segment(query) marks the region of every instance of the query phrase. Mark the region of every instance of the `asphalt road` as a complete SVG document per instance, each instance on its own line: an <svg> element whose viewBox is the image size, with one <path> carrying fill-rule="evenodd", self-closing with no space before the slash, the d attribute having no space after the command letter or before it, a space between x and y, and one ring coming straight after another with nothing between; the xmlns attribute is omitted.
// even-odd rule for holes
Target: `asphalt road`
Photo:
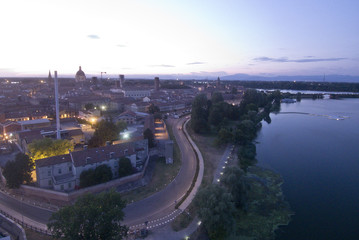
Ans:
<svg viewBox="0 0 359 240"><path fill-rule="evenodd" d="M162 217L174 211L176 202L180 200L182 196L186 193L190 186L195 173L196 165L195 155L182 130L179 130L186 119L182 118L183 119L171 119L173 126L173 132L177 141L181 153L182 165L177 177L164 189L147 198L137 202L130 204L124 209L125 215L124 223L129 226L142 223ZM52 211L35 206L19 201L0 192L0 204L3 206L21 214L26 217L40 223L46 224L51 216Z"/></svg>
<svg viewBox="0 0 359 240"><path fill-rule="evenodd" d="M168 121L172 121L174 134L181 153L182 165L177 177L164 189L147 198L129 205L125 209L125 218L124 220L125 224L129 226L142 223L161 217L175 210L175 201L179 201L189 188L195 175L196 165L195 153L193 151L182 130L178 130L187 119L183 118L181 119L171 119Z"/></svg>
<svg viewBox="0 0 359 240"><path fill-rule="evenodd" d="M0 193L0 204L6 208L11 209L14 211L19 213L24 216L37 222L46 224L52 214L52 211L46 209L31 205L8 196L8 195L1 192Z"/></svg>

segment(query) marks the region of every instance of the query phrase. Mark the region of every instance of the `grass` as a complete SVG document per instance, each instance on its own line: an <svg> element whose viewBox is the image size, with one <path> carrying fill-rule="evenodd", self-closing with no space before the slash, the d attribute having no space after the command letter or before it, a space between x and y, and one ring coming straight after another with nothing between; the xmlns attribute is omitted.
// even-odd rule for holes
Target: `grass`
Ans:
<svg viewBox="0 0 359 240"><path fill-rule="evenodd" d="M155 167L151 181L145 186L140 188L135 189L129 192L121 194L123 199L130 203L133 202L138 201L147 197L165 188L177 175L179 171L181 166L181 162L180 151L172 131L172 125L167 121L167 128L170 138L174 141L173 148L174 146L173 153L174 157L173 164L166 164L164 158L158 158L156 161Z"/></svg>
<svg viewBox="0 0 359 240"><path fill-rule="evenodd" d="M52 240L56 239L51 236L45 235L32 230L28 228L24 228L26 234L27 240Z"/></svg>
<svg viewBox="0 0 359 240"><path fill-rule="evenodd" d="M187 130L190 136L195 143L199 149L203 157L204 163L204 174L202 182L201 187L207 186L212 183L214 173L221 158L224 153L225 147L219 147L215 146L214 142L216 135L213 133L209 133L201 135L194 133L189 124L187 126ZM192 201L187 209L176 218L171 224L173 231L179 231L187 227L193 220L196 215L196 209Z"/></svg>
<svg viewBox="0 0 359 240"><path fill-rule="evenodd" d="M217 147L215 143L216 134L212 133L202 134L196 134L189 126L187 129L189 134L199 149L203 157L204 163L204 174L202 183L201 187L207 186L212 183L214 173L221 158L225 150L225 146Z"/></svg>

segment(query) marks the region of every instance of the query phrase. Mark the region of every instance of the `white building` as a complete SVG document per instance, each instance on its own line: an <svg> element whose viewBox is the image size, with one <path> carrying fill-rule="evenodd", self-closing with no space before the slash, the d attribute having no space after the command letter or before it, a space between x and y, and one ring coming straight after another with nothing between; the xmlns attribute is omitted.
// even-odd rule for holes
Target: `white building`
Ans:
<svg viewBox="0 0 359 240"><path fill-rule="evenodd" d="M96 168L97 167L104 164L110 167L113 174L113 178L118 178L119 161L120 158L125 157L129 158L133 167L136 167L136 164L140 162L144 163L148 157L148 144L147 139L132 142L119 144L84 150L71 153L38 160L35 160L37 181L38 186L42 188L52 189L58 191L71 191L77 188L80 184L80 176L83 171Z"/></svg>

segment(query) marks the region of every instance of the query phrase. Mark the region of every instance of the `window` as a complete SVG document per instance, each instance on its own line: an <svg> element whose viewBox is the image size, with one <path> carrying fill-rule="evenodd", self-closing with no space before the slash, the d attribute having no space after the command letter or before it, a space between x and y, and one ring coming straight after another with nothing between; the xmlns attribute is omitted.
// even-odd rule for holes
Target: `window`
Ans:
<svg viewBox="0 0 359 240"><path fill-rule="evenodd" d="M51 171L49 169L48 174L48 176L51 176Z"/></svg>
<svg viewBox="0 0 359 240"><path fill-rule="evenodd" d="M60 186L61 190L64 190L64 185L62 185Z"/></svg>
<svg viewBox="0 0 359 240"><path fill-rule="evenodd" d="M68 188L71 188L71 182L68 183Z"/></svg>
<svg viewBox="0 0 359 240"><path fill-rule="evenodd" d="M72 166L69 166L69 172L72 172Z"/></svg>
<svg viewBox="0 0 359 240"><path fill-rule="evenodd" d="M58 170L58 174L61 174L62 172L60 167Z"/></svg>
<svg viewBox="0 0 359 240"><path fill-rule="evenodd" d="M51 186L52 184L52 180L48 180L48 185Z"/></svg>

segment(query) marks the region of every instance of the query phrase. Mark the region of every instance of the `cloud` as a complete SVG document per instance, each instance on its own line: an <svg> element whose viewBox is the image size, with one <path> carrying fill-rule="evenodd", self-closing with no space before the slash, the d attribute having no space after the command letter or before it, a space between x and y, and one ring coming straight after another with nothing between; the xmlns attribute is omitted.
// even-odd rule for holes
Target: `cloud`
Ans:
<svg viewBox="0 0 359 240"><path fill-rule="evenodd" d="M187 65L196 65L205 64L205 62L190 62L192 63L187 63Z"/></svg>
<svg viewBox="0 0 359 240"><path fill-rule="evenodd" d="M101 38L97 35L87 35L88 38L93 39L99 39Z"/></svg>
<svg viewBox="0 0 359 240"><path fill-rule="evenodd" d="M261 57L256 58L252 59L255 61L268 62L292 62L299 63L318 62L322 62L333 61L337 61L346 60L346 58L315 58L312 56L307 56L306 58L298 59L289 59L286 57L279 58Z"/></svg>
<svg viewBox="0 0 359 240"><path fill-rule="evenodd" d="M120 44L115 45L118 47L124 48L122 47L128 47L126 45Z"/></svg>
<svg viewBox="0 0 359 240"><path fill-rule="evenodd" d="M163 64L159 64L161 65L150 65L150 67L165 67L167 68L172 67L176 67L172 65Z"/></svg>

